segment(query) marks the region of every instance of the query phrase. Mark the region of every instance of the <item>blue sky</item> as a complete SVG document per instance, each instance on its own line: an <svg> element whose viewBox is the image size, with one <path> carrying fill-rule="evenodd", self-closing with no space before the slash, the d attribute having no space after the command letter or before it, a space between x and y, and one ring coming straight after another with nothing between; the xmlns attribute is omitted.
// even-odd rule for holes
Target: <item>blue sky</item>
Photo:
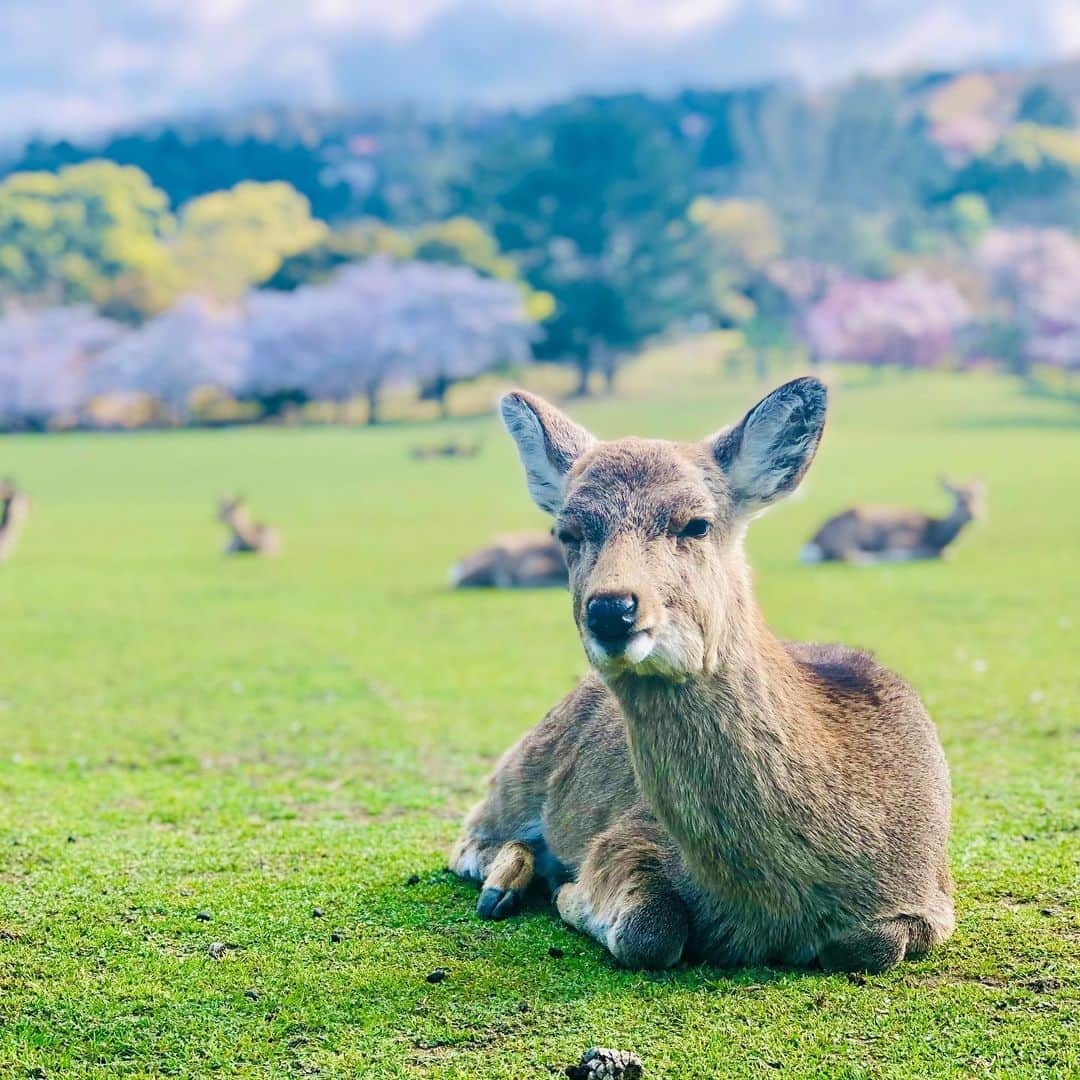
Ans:
<svg viewBox="0 0 1080 1080"><path fill-rule="evenodd" d="M815 85L863 72L982 63L1024 64L1080 56L1080 0L527 0L4 0L0 44L0 138L22 137L30 132L81 135L170 114L272 102L316 104L407 100L436 103L530 104L584 90L672 90L684 85L723 86L788 75Z"/></svg>

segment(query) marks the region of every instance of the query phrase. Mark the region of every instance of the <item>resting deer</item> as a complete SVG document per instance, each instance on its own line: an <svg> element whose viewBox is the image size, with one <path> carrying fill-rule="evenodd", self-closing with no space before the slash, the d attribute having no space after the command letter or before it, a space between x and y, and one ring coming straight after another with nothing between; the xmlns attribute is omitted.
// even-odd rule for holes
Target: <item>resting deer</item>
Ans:
<svg viewBox="0 0 1080 1080"><path fill-rule="evenodd" d="M465 443L452 441L448 443L418 446L414 446L409 453L414 460L432 460L440 458L469 458L477 456L482 448L480 442Z"/></svg>
<svg viewBox="0 0 1080 1080"><path fill-rule="evenodd" d="M277 530L266 524L251 521L243 497L239 496L230 498L224 496L220 499L218 516L220 521L229 528L231 535L224 554L253 553L265 556L273 556L280 553L280 536Z"/></svg>
<svg viewBox="0 0 1080 1080"><path fill-rule="evenodd" d="M537 588L552 587L565 587L567 583L567 569L560 544L547 532L510 534L495 538L491 544L467 556L452 568L449 581L453 587Z"/></svg>
<svg viewBox="0 0 1080 1080"><path fill-rule="evenodd" d="M481 918L501 919L514 911L535 875L548 882L563 920L599 940L626 966L660 969L686 958L727 966L770 962L879 971L948 937L954 922L946 851L950 812L949 772L933 724L912 688L866 654L838 645L783 644L768 629L753 599L742 539L750 519L796 488L816 452L825 419L826 390L816 379L802 378L783 386L758 403L739 423L702 442L689 444L634 438L602 443L538 397L519 391L502 398L501 413L521 455L533 499L552 516L568 562L575 619L593 672L500 760L485 798L469 813L450 862L456 874L483 882L477 910Z"/></svg>
<svg viewBox="0 0 1080 1080"><path fill-rule="evenodd" d="M9 478L0 483L0 564L12 555L29 512L29 496L15 486L14 482Z"/></svg>
<svg viewBox="0 0 1080 1080"><path fill-rule="evenodd" d="M983 516L985 511L986 487L981 480L955 484L942 477L939 483L954 499L953 510L944 518L934 518L915 510L883 506L856 506L829 519L802 550L801 557L804 562L843 561L862 564L936 558L943 556L946 549L969 523Z"/></svg>

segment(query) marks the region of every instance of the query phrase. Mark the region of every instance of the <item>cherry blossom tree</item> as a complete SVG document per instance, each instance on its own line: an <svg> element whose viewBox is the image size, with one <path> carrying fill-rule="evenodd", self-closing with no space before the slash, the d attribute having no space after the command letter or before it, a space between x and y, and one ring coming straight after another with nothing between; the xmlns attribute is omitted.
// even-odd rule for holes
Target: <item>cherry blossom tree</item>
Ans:
<svg viewBox="0 0 1080 1080"><path fill-rule="evenodd" d="M978 249L978 264L986 274L993 294L1004 307L1004 314L1016 326L1020 340L1019 367L1026 372L1035 364L1046 364L1068 371L1080 370L1080 240L1063 229L990 229Z"/></svg>
<svg viewBox="0 0 1080 1080"><path fill-rule="evenodd" d="M187 419L191 395L197 388L212 387L236 394L243 387L248 371L250 348L242 315L238 309L218 306L202 297L189 296L181 300L176 306L117 341L99 357L91 369L90 386L96 394L117 391L140 391L158 399L181 420Z"/></svg>
<svg viewBox="0 0 1080 1080"><path fill-rule="evenodd" d="M75 416L86 403L91 392L88 377L89 370L100 352L123 338L126 332L121 325L98 315L89 304L36 310L13 308L0 317L0 425L7 427L43 427L58 416Z"/></svg>
<svg viewBox="0 0 1080 1080"><path fill-rule="evenodd" d="M441 397L452 382L527 356L531 326L524 312L520 291L510 283L484 278L469 268L417 263L397 263L379 258L345 268L326 284L303 286L289 293L259 292L248 297L247 322L251 353L244 393L264 401L320 399L340 401L361 393L368 399L370 422L377 421L381 390L396 382L438 383Z"/></svg>
<svg viewBox="0 0 1080 1080"><path fill-rule="evenodd" d="M957 333L972 316L968 304L954 285L914 272L895 279L881 281L847 278L833 282L822 297L806 310L799 329L815 360L910 367L930 367L938 364L957 348Z"/></svg>

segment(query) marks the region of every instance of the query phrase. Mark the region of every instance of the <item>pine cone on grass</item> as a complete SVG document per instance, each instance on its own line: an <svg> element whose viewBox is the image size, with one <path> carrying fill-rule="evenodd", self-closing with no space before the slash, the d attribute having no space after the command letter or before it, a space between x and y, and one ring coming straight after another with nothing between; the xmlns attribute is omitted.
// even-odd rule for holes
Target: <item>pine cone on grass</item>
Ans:
<svg viewBox="0 0 1080 1080"><path fill-rule="evenodd" d="M643 1066L639 1057L631 1052L602 1048L592 1048L585 1053L578 1064L567 1068L566 1075L572 1080L640 1080L643 1076Z"/></svg>

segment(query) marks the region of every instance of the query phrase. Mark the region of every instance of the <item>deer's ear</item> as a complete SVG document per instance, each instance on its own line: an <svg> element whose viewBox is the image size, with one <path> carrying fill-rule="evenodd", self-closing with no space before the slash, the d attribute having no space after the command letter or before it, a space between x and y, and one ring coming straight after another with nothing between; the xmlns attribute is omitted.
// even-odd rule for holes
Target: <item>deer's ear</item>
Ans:
<svg viewBox="0 0 1080 1080"><path fill-rule="evenodd" d="M827 399L826 386L817 378L803 377L783 385L755 405L737 425L718 434L712 441L713 456L727 478L738 511L742 514L755 514L796 489L816 453L824 427Z"/></svg>
<svg viewBox="0 0 1080 1080"><path fill-rule="evenodd" d="M530 494L539 507L553 515L558 512L563 502L566 476L576 460L597 442L591 434L543 399L523 391L514 391L501 398L500 410L506 429L516 442L520 458L525 469Z"/></svg>

